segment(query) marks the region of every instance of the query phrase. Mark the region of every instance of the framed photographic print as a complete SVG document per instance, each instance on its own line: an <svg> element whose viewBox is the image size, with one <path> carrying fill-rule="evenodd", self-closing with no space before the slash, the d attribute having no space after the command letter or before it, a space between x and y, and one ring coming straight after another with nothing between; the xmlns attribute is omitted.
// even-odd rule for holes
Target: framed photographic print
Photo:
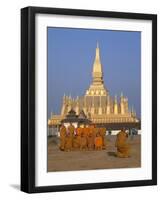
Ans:
<svg viewBox="0 0 161 200"><path fill-rule="evenodd" d="M107 188L157 185L157 16L153 14L143 14L86 10L63 9L57 8L28 7L21 10L21 190L29 193Z"/></svg>

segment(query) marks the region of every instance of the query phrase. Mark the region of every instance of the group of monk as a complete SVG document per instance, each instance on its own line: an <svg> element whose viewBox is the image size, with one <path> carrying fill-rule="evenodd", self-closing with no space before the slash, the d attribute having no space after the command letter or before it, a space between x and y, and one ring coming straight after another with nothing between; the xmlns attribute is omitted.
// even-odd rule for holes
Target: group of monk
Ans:
<svg viewBox="0 0 161 200"><path fill-rule="evenodd" d="M59 145L60 150L64 151L81 150L101 150L106 149L107 145L106 140L106 128L102 127L95 127L94 125L90 125L85 127L79 127L75 128L71 123L67 128L63 125L61 126L60 131L60 147ZM122 129L117 135L115 143L115 147L117 148L116 156L122 158L126 158L130 156L130 148L128 142L127 144L127 139L128 135L125 130L126 129Z"/></svg>
<svg viewBox="0 0 161 200"><path fill-rule="evenodd" d="M75 128L71 123L67 128L63 125L61 126L60 131L60 150L64 151L79 150L99 150L106 149L106 141L105 137L106 133L106 129L104 128L97 128L94 126L79 127Z"/></svg>

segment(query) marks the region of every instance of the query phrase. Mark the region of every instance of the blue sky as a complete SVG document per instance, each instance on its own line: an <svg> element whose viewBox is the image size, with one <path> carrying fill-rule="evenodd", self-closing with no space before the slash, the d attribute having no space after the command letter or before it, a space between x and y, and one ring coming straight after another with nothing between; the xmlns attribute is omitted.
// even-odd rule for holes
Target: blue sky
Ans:
<svg viewBox="0 0 161 200"><path fill-rule="evenodd" d="M49 27L48 30L48 80L48 118L50 115L51 111L58 115L61 109L62 97L64 93L73 97L84 95L92 80L92 70L95 53L96 43L99 42L100 52L104 76L104 82L111 96L117 95L119 97L122 91L129 100L129 106L133 106L137 112L137 116L140 117L141 103L141 33L139 32L114 31L108 30L82 29L64 28L59 28Z"/></svg>

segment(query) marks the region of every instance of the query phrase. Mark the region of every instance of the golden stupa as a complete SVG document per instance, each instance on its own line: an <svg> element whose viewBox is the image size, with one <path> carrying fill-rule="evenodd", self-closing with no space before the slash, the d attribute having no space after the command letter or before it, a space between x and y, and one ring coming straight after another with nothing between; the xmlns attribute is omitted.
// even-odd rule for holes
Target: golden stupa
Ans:
<svg viewBox="0 0 161 200"><path fill-rule="evenodd" d="M108 124L126 124L126 127L129 123L130 127L132 127L137 124L140 123L136 116L136 111L135 113L134 109L129 109L128 102L128 98L123 96L122 92L119 99L118 99L116 95L113 99L110 95L104 84L102 66L100 56L100 51L98 43L97 44L95 56L95 57L93 65L92 76L93 80L90 86L86 91L84 96L79 97L75 98L75 99L70 96L68 96L64 95L63 97L60 115L57 115L51 114L51 118L48 121L48 125L56 126L61 124L61 120L63 120L71 109L75 111L77 115L83 110L87 117L89 119L93 122L92 123L100 125L103 124L108 126Z"/></svg>

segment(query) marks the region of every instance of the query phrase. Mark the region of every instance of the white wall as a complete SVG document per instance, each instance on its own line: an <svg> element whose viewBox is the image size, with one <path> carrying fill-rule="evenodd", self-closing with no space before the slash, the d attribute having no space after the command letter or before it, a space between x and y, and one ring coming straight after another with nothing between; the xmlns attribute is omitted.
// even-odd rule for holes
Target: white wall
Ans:
<svg viewBox="0 0 161 200"><path fill-rule="evenodd" d="M145 199L160 199L161 191L160 185L153 187L152 186L146 187L138 187L117 189L97 190L74 192L40 194L28 195L18 191L20 177L19 173L20 169L20 8L30 5L35 6L45 6L84 9L91 9L132 12L157 13L159 23L161 20L161 7L159 0L135 0L131 1L127 0L83 0L78 1L74 0L12 0L2 0L0 7L0 24L1 22L0 31L0 89L1 93L0 100L0 135L1 133L0 143L0 199L42 199L60 199L80 199L101 199L99 198L108 199L122 199L127 200ZM161 53L160 38L158 38L158 55ZM161 36L161 28L158 26L158 36ZM158 146L158 153L161 153L161 143ZM161 101L161 95L159 92L158 98L158 102ZM161 160L159 159L159 164L158 169L161 169ZM158 130L158 141L161 140ZM160 183L161 174L159 172L159 182ZM161 86L161 77L158 82ZM160 113L158 113L159 118L160 120ZM160 105L158 107L160 111ZM159 69L159 74L161 75Z"/></svg>

